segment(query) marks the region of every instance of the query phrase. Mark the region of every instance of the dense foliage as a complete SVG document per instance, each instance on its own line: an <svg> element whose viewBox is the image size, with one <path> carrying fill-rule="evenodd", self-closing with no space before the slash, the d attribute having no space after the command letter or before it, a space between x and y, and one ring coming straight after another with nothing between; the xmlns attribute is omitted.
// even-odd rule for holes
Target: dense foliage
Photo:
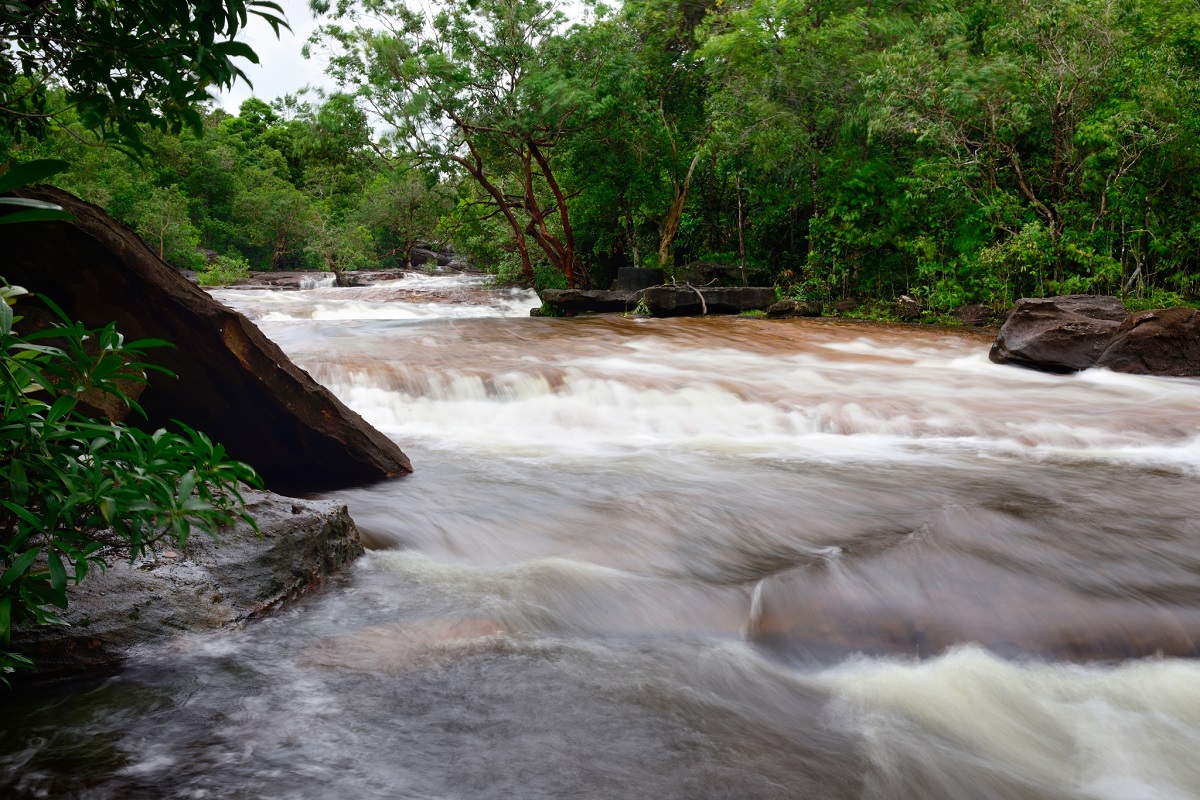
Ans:
<svg viewBox="0 0 1200 800"><path fill-rule="evenodd" d="M309 45L327 54L338 91L314 100L247 101L236 117L216 110L203 117L203 132L159 130L145 137L153 152L142 167L77 143L70 133L86 123L77 104L37 152L76 160L62 185L111 209L176 265L202 269L220 255L220 277L232 267L345 269L403 265L411 247L426 240L449 243L483 267L540 285L607 284L621 265L662 266L671 274L695 259L745 264L748 277L809 299L916 295L937 311L973 302L1004 306L1021 296L1071 292L1113 293L1165 303L1197 299L1200 264L1197 260L1199 10L1181 0L929 0L861 3L850 0L627 0L619 9L572 5L570 15L547 0L346 0L313 4L328 20Z"/></svg>
<svg viewBox="0 0 1200 800"><path fill-rule="evenodd" d="M206 100L208 87L227 87L245 74L233 59L240 58L257 63L257 55L244 43L233 40L252 15L264 18L278 31L284 24L281 7L268 0L226 0L196 3L127 0L117 3L68 0L16 0L0 5L0 129L10 135L43 137L54 118L69 108L105 140L138 150L143 126L177 131L185 124L197 129L201 123L197 107Z"/></svg>

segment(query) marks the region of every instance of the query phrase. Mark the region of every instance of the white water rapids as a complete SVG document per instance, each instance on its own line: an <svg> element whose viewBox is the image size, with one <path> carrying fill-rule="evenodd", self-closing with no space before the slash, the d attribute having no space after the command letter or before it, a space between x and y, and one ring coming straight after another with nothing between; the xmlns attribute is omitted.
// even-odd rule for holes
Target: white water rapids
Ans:
<svg viewBox="0 0 1200 800"><path fill-rule="evenodd" d="M532 293L490 289L477 277L416 275L372 287L218 291L216 297L253 317L298 363L406 449L417 471L404 480L340 492L373 550L331 588L272 619L151 651L104 685L15 705L0 741L0 789L7 797L172 798L917 798L1200 799L1200 522L1200 380L1142 378L1095 370L1064 377L988 363L988 336L825 320L531 318Z"/></svg>

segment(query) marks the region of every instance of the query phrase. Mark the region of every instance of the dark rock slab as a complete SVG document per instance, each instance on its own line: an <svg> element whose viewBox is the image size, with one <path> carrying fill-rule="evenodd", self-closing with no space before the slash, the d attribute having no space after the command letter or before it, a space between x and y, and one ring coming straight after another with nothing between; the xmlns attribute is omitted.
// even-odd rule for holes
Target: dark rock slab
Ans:
<svg viewBox="0 0 1200 800"><path fill-rule="evenodd" d="M776 302L775 287L731 287L695 288L688 286L665 286L649 288L639 293L652 315L657 317L680 316L696 316L704 314L735 314L752 310L764 310Z"/></svg>
<svg viewBox="0 0 1200 800"><path fill-rule="evenodd" d="M1120 325L1107 347L1096 362L1096 366L1108 368L1118 372L1167 376L1200 376L1200 311L1191 308L1175 307L1166 309L1144 311L1129 315Z"/></svg>
<svg viewBox="0 0 1200 800"><path fill-rule="evenodd" d="M988 355L993 362L1018 365L1050 372L1071 372L1086 369L1095 365L1127 315L1120 298L1104 296L1069 295L1047 298L1026 298L1018 301L999 333Z"/></svg>
<svg viewBox="0 0 1200 800"><path fill-rule="evenodd" d="M255 466L271 489L288 493L304 493L365 483L412 472L408 459L390 439L378 432L297 366L247 318L217 302L161 260L131 230L112 219L103 210L55 188L21 189L20 196L55 202L76 216L72 221L0 226L0 247L5 255L0 273L11 282L48 296L74 317L95 328L113 321L128 339L163 338L176 346L153 351L153 361L175 372L176 378L153 374L140 402L150 418L145 424L152 430L179 420L224 444L231 455Z"/></svg>
<svg viewBox="0 0 1200 800"><path fill-rule="evenodd" d="M838 313L848 313L857 310L861 304L856 298L845 298L834 302L831 306L832 310Z"/></svg>
<svg viewBox="0 0 1200 800"><path fill-rule="evenodd" d="M664 274L662 269L652 268L643 268L623 267L618 269L617 277L612 287L613 291L623 291L630 292L664 284Z"/></svg>
<svg viewBox="0 0 1200 800"><path fill-rule="evenodd" d="M774 319L783 319L799 317L821 317L824 309L819 301L785 300L770 306L767 310L767 317Z"/></svg>
<svg viewBox="0 0 1200 800"><path fill-rule="evenodd" d="M624 312L637 306L637 299L632 292L600 290L567 289L557 290L542 290L539 295L545 304L561 314Z"/></svg>
<svg viewBox="0 0 1200 800"><path fill-rule="evenodd" d="M219 543L202 534L193 535L184 549L163 548L132 563L119 552L107 552L108 570L94 569L80 585L68 587L69 609L62 615L71 626L41 626L17 630L12 645L38 664L37 678L117 666L136 647L164 642L185 631L204 631L232 626L262 615L320 585L325 578L363 553L358 532L344 505L331 501L302 500L259 492L247 492L248 509L259 525L261 537L244 522L221 536Z"/></svg>
<svg viewBox="0 0 1200 800"><path fill-rule="evenodd" d="M451 252L441 252L421 247L414 247L409 250L409 263L414 266L420 266L430 264L435 264L439 266L446 266L450 265L455 255Z"/></svg>

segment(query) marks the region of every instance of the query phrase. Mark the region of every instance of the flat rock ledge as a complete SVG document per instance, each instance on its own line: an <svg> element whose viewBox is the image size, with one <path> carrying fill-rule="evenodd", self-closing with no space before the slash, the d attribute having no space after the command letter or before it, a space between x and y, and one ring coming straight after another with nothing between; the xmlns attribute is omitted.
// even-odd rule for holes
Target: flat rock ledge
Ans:
<svg viewBox="0 0 1200 800"><path fill-rule="evenodd" d="M41 626L16 630L12 647L36 661L37 673L19 673L14 677L21 682L69 676L83 671L103 671L115 668L137 647L164 643L184 632L199 632L231 627L263 615L319 586L326 578L363 553L359 533L345 506L334 501L302 500L261 492L246 492L247 510L257 520L261 535L242 522L215 541L203 534L194 534L184 549L165 547L132 563L117 553L110 554L108 570L93 569L81 585L69 587L69 609L63 615L71 626Z"/></svg>
<svg viewBox="0 0 1200 800"><path fill-rule="evenodd" d="M643 301L652 316L658 317L738 314L742 312L764 310L776 301L775 287L716 287L694 288L690 286L654 286L634 291L565 289L561 290L544 290L539 293L543 303L559 314L572 315L583 313L623 313L632 311Z"/></svg>

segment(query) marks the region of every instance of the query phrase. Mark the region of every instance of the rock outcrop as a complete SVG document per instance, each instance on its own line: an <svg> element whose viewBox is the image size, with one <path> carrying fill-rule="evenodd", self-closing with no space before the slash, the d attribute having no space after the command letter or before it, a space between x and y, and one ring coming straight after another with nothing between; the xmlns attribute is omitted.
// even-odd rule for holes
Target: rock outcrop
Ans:
<svg viewBox="0 0 1200 800"><path fill-rule="evenodd" d="M1166 376L1200 376L1200 311L1190 308L1177 307L1159 310L1148 310L1132 314L1125 318L1096 362L1096 366L1108 368L1118 372Z"/></svg>
<svg viewBox="0 0 1200 800"><path fill-rule="evenodd" d="M799 317L821 317L824 309L819 301L783 300L770 306L766 311L768 318L777 319L783 319Z"/></svg>
<svg viewBox="0 0 1200 800"><path fill-rule="evenodd" d="M1095 366L1127 314L1120 298L1083 295L1069 295L1049 298L1027 298L1019 300L1001 329L988 355L993 362L1013 364L1051 372L1073 372Z"/></svg>
<svg viewBox="0 0 1200 800"><path fill-rule="evenodd" d="M38 187L19 190L19 196L58 203L76 217L71 221L0 226L0 246L5 255L0 272L7 280L53 299L71 316L95 328L114 321L127 339L162 338L175 346L152 351L152 361L173 371L175 378L154 373L139 401L150 418L144 423L152 430L179 420L224 444L231 456L254 465L271 489L287 493L304 493L365 483L411 472L409 461L399 448L300 369L247 318L217 302L160 259L131 230L109 217L103 210L54 188Z"/></svg>
<svg viewBox="0 0 1200 800"><path fill-rule="evenodd" d="M623 312L631 310L638 304L633 292L601 290L563 289L559 290L550 289L539 292L543 302L560 314L597 313Z"/></svg>
<svg viewBox="0 0 1200 800"><path fill-rule="evenodd" d="M689 286L661 286L646 289L639 293L653 317L692 316L706 314L737 314L744 311L764 310L776 301L775 287L719 287L695 289Z"/></svg>
<svg viewBox="0 0 1200 800"><path fill-rule="evenodd" d="M215 541L202 534L194 534L184 549L165 549L132 562L115 551L105 554L111 565L105 570L93 569L82 584L68 587L69 609L61 614L71 626L42 626L17 629L12 646L38 664L37 678L117 666L134 647L164 642L181 632L210 630L235 625L264 614L311 589L363 552L357 530L344 505L329 501L301 500L258 492L246 492L247 508L261 529L258 535L244 521Z"/></svg>
<svg viewBox="0 0 1200 800"><path fill-rule="evenodd" d="M654 286L638 291L614 291L570 289L541 291L540 296L543 302L557 313L569 315L584 313L621 313L633 310L643 302L651 315L658 317L683 316L698 316L706 314L735 314L751 310L764 310L775 301L775 287L719 287L697 288L685 285L673 286Z"/></svg>

